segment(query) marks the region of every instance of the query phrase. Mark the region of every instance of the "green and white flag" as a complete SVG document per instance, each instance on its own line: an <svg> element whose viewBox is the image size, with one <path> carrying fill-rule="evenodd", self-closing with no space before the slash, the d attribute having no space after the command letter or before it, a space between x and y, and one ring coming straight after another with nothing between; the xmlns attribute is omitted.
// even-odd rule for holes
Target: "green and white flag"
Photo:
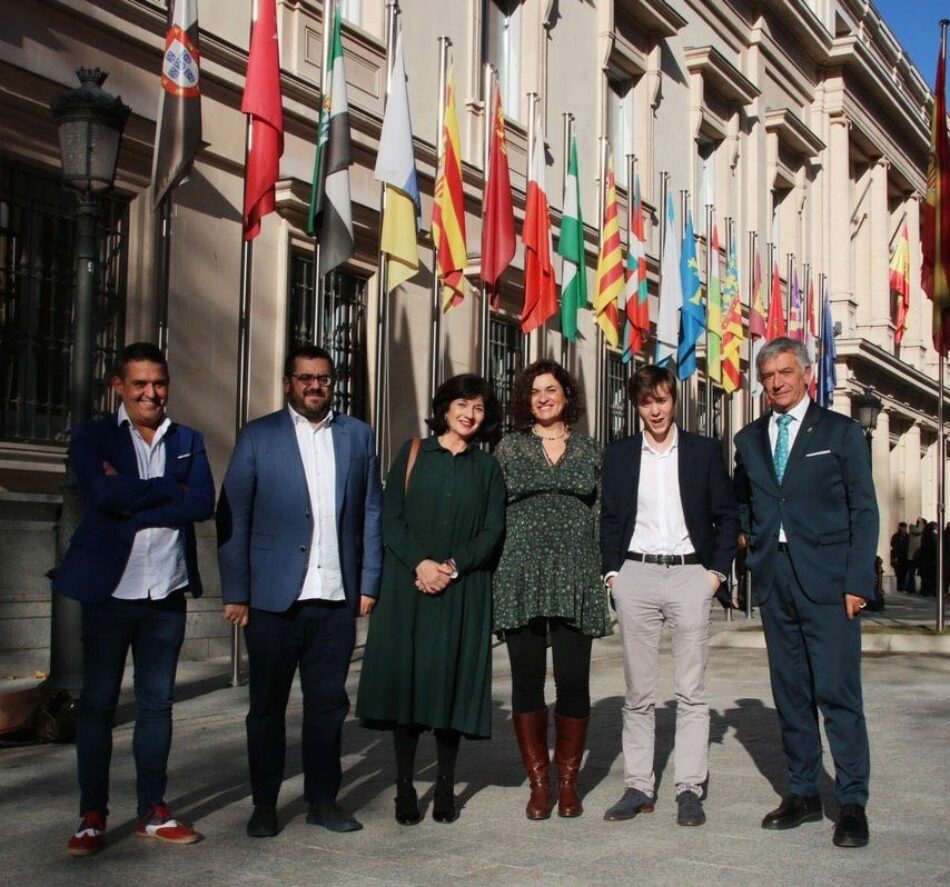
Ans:
<svg viewBox="0 0 950 887"><path fill-rule="evenodd" d="M579 180L576 141L572 136L568 167L564 182L563 206L558 252L562 258L561 317L561 332L568 340L575 341L577 334L577 313L588 304L587 279L584 240L584 231L580 205Z"/></svg>
<svg viewBox="0 0 950 887"><path fill-rule="evenodd" d="M320 247L320 274L324 275L345 262L354 254L354 241L348 169L351 163L350 129L341 30L342 16L334 3L327 8L332 9L332 24L328 31L330 38L326 61L321 114L308 220L308 234L316 237Z"/></svg>

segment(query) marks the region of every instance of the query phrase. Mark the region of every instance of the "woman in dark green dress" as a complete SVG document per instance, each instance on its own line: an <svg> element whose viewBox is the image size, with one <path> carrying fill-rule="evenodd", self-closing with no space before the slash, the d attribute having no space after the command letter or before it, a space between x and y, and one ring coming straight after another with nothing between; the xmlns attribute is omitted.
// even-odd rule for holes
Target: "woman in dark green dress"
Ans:
<svg viewBox="0 0 950 887"><path fill-rule="evenodd" d="M413 781L416 746L422 730L433 729L437 748L437 775L432 817L441 822L455 821L454 772L460 737L488 738L491 726L491 572L504 531L505 489L496 459L473 444L494 434L501 416L497 400L485 379L468 373L448 380L436 391L429 425L435 436L405 443L392 465L385 488L383 507L384 560L379 601L371 616L355 712L365 726L393 730L396 760L396 820L403 824L416 824L421 818Z"/></svg>
<svg viewBox="0 0 950 887"><path fill-rule="evenodd" d="M507 529L503 551L493 581L494 629L504 635L511 663L513 723L532 791L525 812L529 819L548 819L552 805L549 788L548 714L544 695L548 637L551 643L556 692L555 715L556 737L554 759L558 776L558 813L566 817L580 816L583 807L577 792L577 777L585 745L590 706L589 679L592 639L612 632L605 593L601 580L598 535L600 500L601 449L593 439L573 429L582 412L576 381L558 363L542 359L523 369L514 382L510 412L516 431L506 436L494 452L504 473L507 490Z"/></svg>

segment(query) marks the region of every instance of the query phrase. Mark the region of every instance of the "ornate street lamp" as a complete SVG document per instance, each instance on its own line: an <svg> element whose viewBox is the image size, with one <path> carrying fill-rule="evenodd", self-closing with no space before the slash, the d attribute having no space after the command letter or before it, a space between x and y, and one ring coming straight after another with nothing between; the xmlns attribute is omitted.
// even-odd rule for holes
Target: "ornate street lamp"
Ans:
<svg viewBox="0 0 950 887"><path fill-rule="evenodd" d="M63 182L78 192L78 205L75 247L75 289L70 387L70 422L73 426L91 418L94 332L94 303L100 254L99 231L99 205L101 195L113 188L122 133L131 109L101 88L108 75L98 68L80 68L77 73L81 86L56 96L49 105L58 130ZM77 691L81 683L82 658L79 603L54 594L51 609L50 667L49 688L55 691ZM81 503L77 485L68 461L58 534L59 556L63 554L80 517Z"/></svg>
<svg viewBox="0 0 950 887"><path fill-rule="evenodd" d="M882 399L875 395L873 387L867 386L863 393L852 395L851 400L857 414L856 418L865 433L870 453L872 442L872 436L877 424L878 417L883 407Z"/></svg>

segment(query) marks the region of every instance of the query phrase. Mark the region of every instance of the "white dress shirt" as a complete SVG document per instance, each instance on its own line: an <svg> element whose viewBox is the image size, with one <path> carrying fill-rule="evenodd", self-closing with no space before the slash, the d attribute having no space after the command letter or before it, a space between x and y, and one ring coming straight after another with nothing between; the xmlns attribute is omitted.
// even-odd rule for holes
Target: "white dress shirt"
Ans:
<svg viewBox="0 0 950 887"><path fill-rule="evenodd" d="M181 530L177 528L151 527L138 530L135 535L130 555L124 571L112 596L123 600L163 599L176 590L189 585ZM130 433L135 453L139 477L143 479L159 478L165 475L166 459L164 438L171 424L167 416L155 433L150 444L146 442L139 431L131 422L123 403L119 408L117 418L119 426L127 425Z"/></svg>
<svg viewBox="0 0 950 887"><path fill-rule="evenodd" d="M316 599L342 601L345 597L340 563L336 519L336 470L331 428L333 416L332 410L320 423L314 424L287 405L294 424L296 438L304 469L313 519L313 530L305 579L297 600Z"/></svg>
<svg viewBox="0 0 950 887"><path fill-rule="evenodd" d="M786 413L793 419L788 425L788 436L789 452L790 454L811 400L805 395L794 407ZM774 459L774 455L778 434L778 418L781 414L773 410L769 420L768 431L770 443L770 448ZM783 526L780 525L779 534L779 541L783 543L788 542Z"/></svg>
<svg viewBox="0 0 950 887"><path fill-rule="evenodd" d="M636 522L628 551L646 554L667 554L682 555L694 553L694 548L687 529L681 500L678 467L678 428L674 425L671 430L674 439L665 452L659 452L651 446L649 436L643 433L637 502Z"/></svg>

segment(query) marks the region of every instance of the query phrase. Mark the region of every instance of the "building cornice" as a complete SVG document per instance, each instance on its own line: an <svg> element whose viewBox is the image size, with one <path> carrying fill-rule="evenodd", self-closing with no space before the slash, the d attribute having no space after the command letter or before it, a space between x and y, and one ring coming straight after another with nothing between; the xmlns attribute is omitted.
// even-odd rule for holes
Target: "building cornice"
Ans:
<svg viewBox="0 0 950 887"><path fill-rule="evenodd" d="M740 106L748 105L760 95L760 90L747 78L714 47L709 46L686 48L685 53L686 65L690 73L701 74L705 83L724 98Z"/></svg>
<svg viewBox="0 0 950 887"><path fill-rule="evenodd" d="M781 143L803 158L815 158L827 147L824 142L789 108L768 109L765 114L765 128L768 133L776 135Z"/></svg>

